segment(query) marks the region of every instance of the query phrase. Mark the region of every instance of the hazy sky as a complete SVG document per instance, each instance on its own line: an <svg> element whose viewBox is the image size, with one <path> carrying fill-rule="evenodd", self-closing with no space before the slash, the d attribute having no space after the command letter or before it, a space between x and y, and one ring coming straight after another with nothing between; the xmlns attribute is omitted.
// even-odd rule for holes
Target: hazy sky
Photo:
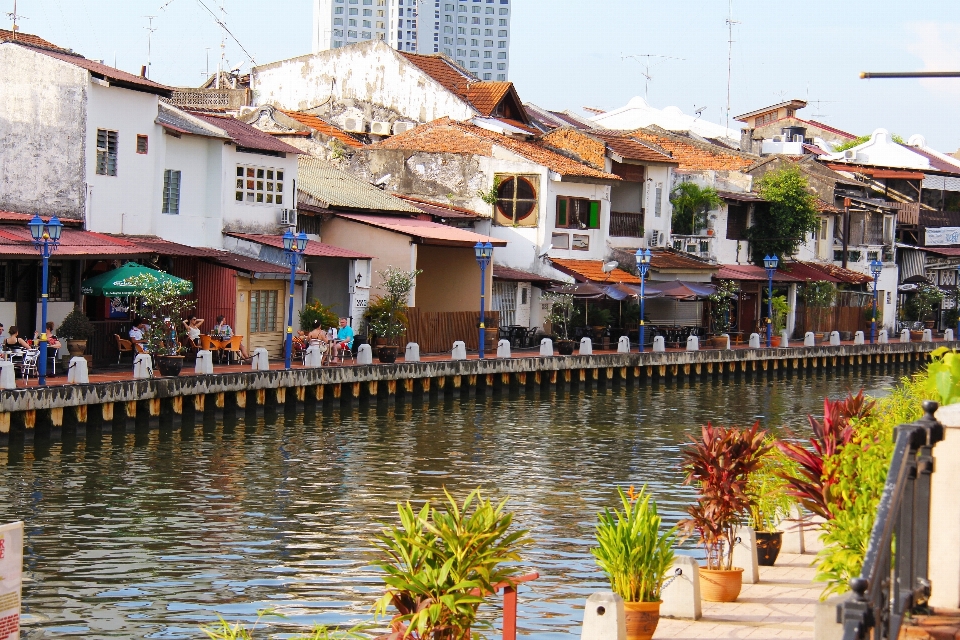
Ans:
<svg viewBox="0 0 960 640"><path fill-rule="evenodd" d="M880 126L905 137L921 132L931 146L950 153L960 148L960 80L859 80L859 71L926 70L960 70L960 3L955 0L808 0L788 3L754 0L733 0L734 31L731 117L788 98L807 99L811 104L798 114L862 135ZM665 56L651 60L648 101L656 107L676 105L688 113L705 106L703 118L722 123L726 113L728 0L513 0L511 76L522 99L550 109L614 108L645 91L644 69L635 57L645 54ZM147 15L154 15L152 79L172 85L196 85L202 82L209 48L210 68L217 68L221 32L202 4L216 10L218 0L17 0L23 30L132 72L147 62ZM225 0L228 27L259 64L308 53L311 45L312 0ZM231 66L248 60L232 40L225 49ZM0 14L13 10L13 0L0 0Z"/></svg>

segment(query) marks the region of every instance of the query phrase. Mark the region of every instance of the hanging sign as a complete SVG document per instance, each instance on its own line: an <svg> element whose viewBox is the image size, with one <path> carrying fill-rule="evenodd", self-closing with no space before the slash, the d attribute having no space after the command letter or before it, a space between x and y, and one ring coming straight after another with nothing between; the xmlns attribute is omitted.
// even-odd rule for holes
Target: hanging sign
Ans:
<svg viewBox="0 0 960 640"><path fill-rule="evenodd" d="M19 622L23 557L23 522L16 522L0 526L0 640L20 640L20 626Z"/></svg>
<svg viewBox="0 0 960 640"><path fill-rule="evenodd" d="M960 244L960 227L939 227L935 228L925 228L925 246L952 245Z"/></svg>

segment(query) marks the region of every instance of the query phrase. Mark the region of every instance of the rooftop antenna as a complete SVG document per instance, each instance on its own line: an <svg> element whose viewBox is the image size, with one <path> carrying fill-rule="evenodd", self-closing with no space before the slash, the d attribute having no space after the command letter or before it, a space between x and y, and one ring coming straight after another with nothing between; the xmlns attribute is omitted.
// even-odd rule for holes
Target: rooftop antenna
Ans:
<svg viewBox="0 0 960 640"><path fill-rule="evenodd" d="M13 39L16 40L17 38L17 33L19 30L18 19L26 19L26 17L22 15L18 14L17 7L17 0L13 0L13 11L5 14L12 19L12 27Z"/></svg>
<svg viewBox="0 0 960 640"><path fill-rule="evenodd" d="M732 9L733 0L729 0L728 18L725 20L728 27L728 66L727 89L726 112L726 122L725 127L729 130L730 120L731 94L732 64L732 45L734 41L732 35L733 26L740 22L733 20Z"/></svg>
<svg viewBox="0 0 960 640"><path fill-rule="evenodd" d="M158 29L152 27L152 20L156 18L156 16L145 16L149 22L149 26L144 28L148 31L148 52L146 70L146 77L149 78L150 76L151 63L152 45L152 33Z"/></svg>
<svg viewBox="0 0 960 640"><path fill-rule="evenodd" d="M205 47L206 57L206 72L201 72L207 80L209 77L209 55L210 47Z"/></svg>
<svg viewBox="0 0 960 640"><path fill-rule="evenodd" d="M639 63L644 70L641 74L645 79L645 84L644 99L648 99L649 87L649 83L653 78L651 74L652 68L668 60L686 60L683 58L679 58L655 54L637 54L633 55L620 56L622 60L629 59L633 59ZM654 58L660 59L654 63Z"/></svg>

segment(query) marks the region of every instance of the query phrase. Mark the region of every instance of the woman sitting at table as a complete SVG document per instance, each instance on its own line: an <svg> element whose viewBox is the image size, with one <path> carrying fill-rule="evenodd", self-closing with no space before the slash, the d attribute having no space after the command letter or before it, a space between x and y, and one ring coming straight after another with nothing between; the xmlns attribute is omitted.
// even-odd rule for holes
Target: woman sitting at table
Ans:
<svg viewBox="0 0 960 640"><path fill-rule="evenodd" d="M19 337L19 332L17 326L11 326L9 329L9 336L2 341L2 349L5 351L14 351L20 349L29 349L30 347L26 341Z"/></svg>
<svg viewBox="0 0 960 640"><path fill-rule="evenodd" d="M47 341L49 349L57 349L61 348L61 344L54 334L54 324L52 321L48 321L46 325ZM35 344L39 344L39 333L35 332L34 340Z"/></svg>
<svg viewBox="0 0 960 640"><path fill-rule="evenodd" d="M321 320L315 320L312 329L307 335L308 341L318 340L324 343L328 341L328 337L327 332L323 330Z"/></svg>
<svg viewBox="0 0 960 640"><path fill-rule="evenodd" d="M227 341L233 337L233 332L231 327L225 321L225 316L220 315L216 317L216 323L212 331L212 337L225 341ZM241 341L239 348L240 355L243 360L249 360L250 356L247 352L245 347Z"/></svg>
<svg viewBox="0 0 960 640"><path fill-rule="evenodd" d="M197 318L195 315L190 315L187 320L183 321L183 324L185 328L187 337L195 346L199 346L199 341L201 333L200 328L205 320Z"/></svg>

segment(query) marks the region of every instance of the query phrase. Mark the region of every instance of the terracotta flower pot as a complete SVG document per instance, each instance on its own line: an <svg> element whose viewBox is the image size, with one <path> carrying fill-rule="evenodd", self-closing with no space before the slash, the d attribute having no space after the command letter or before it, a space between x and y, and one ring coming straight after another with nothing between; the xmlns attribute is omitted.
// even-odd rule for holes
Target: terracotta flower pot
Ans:
<svg viewBox="0 0 960 640"><path fill-rule="evenodd" d="M771 336L771 346L774 347L780 347L781 345L781 336L777 335L773 335L775 336Z"/></svg>
<svg viewBox="0 0 960 640"><path fill-rule="evenodd" d="M702 599L711 602L736 602L742 587L743 568L735 568L731 570L711 570L701 566L699 570L701 595Z"/></svg>
<svg viewBox="0 0 960 640"><path fill-rule="evenodd" d="M575 348L576 342L572 340L558 340L556 343L556 347L559 354L566 356L572 355Z"/></svg>
<svg viewBox="0 0 960 640"><path fill-rule="evenodd" d="M783 532L779 531L771 532L764 532L758 531L756 534L756 542L758 558L758 564L762 566L773 566L778 556L782 546L782 540Z"/></svg>
<svg viewBox="0 0 960 640"><path fill-rule="evenodd" d="M655 602L624 602L627 640L651 640L656 630L660 616L659 612L661 601Z"/></svg>
<svg viewBox="0 0 960 640"><path fill-rule="evenodd" d="M69 339L67 342L67 347L68 351L71 356L82 356L86 349L87 344L87 340L81 340Z"/></svg>
<svg viewBox="0 0 960 640"><path fill-rule="evenodd" d="M381 364L391 364L396 362L399 349L398 346L383 346L378 349L378 358Z"/></svg>

